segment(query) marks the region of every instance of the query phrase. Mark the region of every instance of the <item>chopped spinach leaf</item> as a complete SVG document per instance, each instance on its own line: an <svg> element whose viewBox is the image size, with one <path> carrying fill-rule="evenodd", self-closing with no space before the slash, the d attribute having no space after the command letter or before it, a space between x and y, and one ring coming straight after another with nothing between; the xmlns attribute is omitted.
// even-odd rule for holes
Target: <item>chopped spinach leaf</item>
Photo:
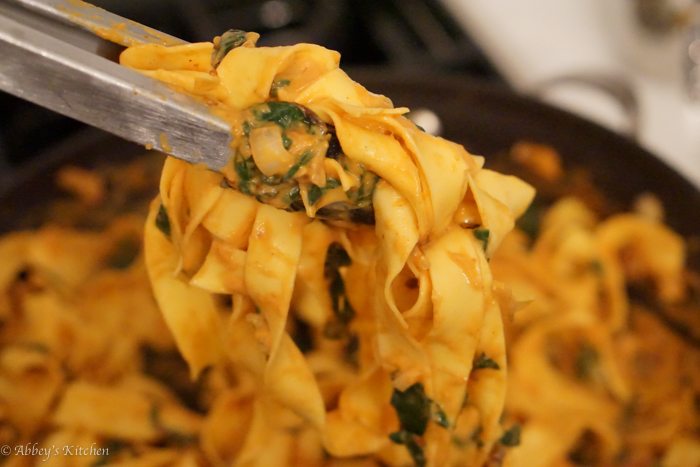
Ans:
<svg viewBox="0 0 700 467"><path fill-rule="evenodd" d="M313 156L313 152L306 150L308 151L303 152L298 161L294 164L290 168L287 172L284 177L285 180L291 179L298 172L300 168L306 164L311 160Z"/></svg>
<svg viewBox="0 0 700 467"><path fill-rule="evenodd" d="M328 247L324 264L324 276L330 280L329 290L334 313L334 319L328 322L324 330L324 336L333 339L338 339L348 335L347 327L354 317L355 312L348 300L345 293L345 285L342 277L339 271L340 267L349 265L351 261L349 256L343 247L338 243L334 242Z"/></svg>
<svg viewBox="0 0 700 467"><path fill-rule="evenodd" d="M156 216L155 223L156 226L169 240L171 235L171 227L167 211L164 205L161 202L158 212Z"/></svg>
<svg viewBox="0 0 700 467"><path fill-rule="evenodd" d="M499 370L500 368L497 362L492 359L488 357L483 352L477 356L473 363L473 369L475 370L484 369L489 368L487 369L492 369Z"/></svg>
<svg viewBox="0 0 700 467"><path fill-rule="evenodd" d="M426 465L426 461L423 449L419 442L419 437L404 430L392 433L388 436L393 443L405 445L414 462L417 467L423 467Z"/></svg>
<svg viewBox="0 0 700 467"><path fill-rule="evenodd" d="M274 80L271 86L270 92L270 96L276 98L278 97L278 93L279 89L287 86L291 83L289 79L276 79L278 80Z"/></svg>
<svg viewBox="0 0 700 467"><path fill-rule="evenodd" d="M323 194L323 192L322 188L317 186L317 185L312 184L308 190L308 200L309 204L313 205L314 204L320 199Z"/></svg>
<svg viewBox="0 0 700 467"><path fill-rule="evenodd" d="M301 201L300 190L298 185L293 185L289 190L284 197L284 203L288 206L288 210L295 211L302 210L304 207Z"/></svg>
<svg viewBox="0 0 700 467"><path fill-rule="evenodd" d="M509 429L504 433L500 439L500 443L506 446L511 447L517 446L520 444L521 428L520 424L515 424Z"/></svg>
<svg viewBox="0 0 700 467"><path fill-rule="evenodd" d="M340 243L335 242L330 244L327 250L324 266L324 273L325 277L330 278L336 273L339 267L344 266L348 266L351 264L351 260L347 252Z"/></svg>
<svg viewBox="0 0 700 467"><path fill-rule="evenodd" d="M394 389L391 399L391 404L395 409L401 425L402 429L410 433L418 435L423 435L426 429L431 413L431 402L425 393L422 383L415 383L404 391Z"/></svg>
<svg viewBox="0 0 700 467"><path fill-rule="evenodd" d="M212 54L211 61L212 66L216 69L223 59L231 50L244 44L246 40L246 31L231 29L222 34L217 44L215 44Z"/></svg>
<svg viewBox="0 0 700 467"><path fill-rule="evenodd" d="M473 231L474 235L478 240L482 242L482 247L485 252L487 250L490 236L490 232L489 229L483 228L478 228Z"/></svg>
<svg viewBox="0 0 700 467"><path fill-rule="evenodd" d="M333 178L329 178L326 180L326 184L324 188L326 190L328 190L333 189L338 187L342 185L341 184L339 180Z"/></svg>
<svg viewBox="0 0 700 467"><path fill-rule="evenodd" d="M311 125L311 121L307 117L303 109L299 106L293 103L286 102L270 101L265 104L266 110L257 110L255 113L257 118L261 121L266 121L275 123L284 129L289 128L292 124L297 122Z"/></svg>
<svg viewBox="0 0 700 467"><path fill-rule="evenodd" d="M244 121L242 125L243 132L245 136L249 136L252 129L252 126L250 122L246 121Z"/></svg>
<svg viewBox="0 0 700 467"><path fill-rule="evenodd" d="M282 136L283 147L286 149L289 149L293 143L292 139L287 136L287 135L283 133Z"/></svg>
<svg viewBox="0 0 700 467"><path fill-rule="evenodd" d="M521 216L517 221L517 227L528 235L531 240L537 237L539 230L540 219L544 208L538 202L533 202Z"/></svg>
<svg viewBox="0 0 700 467"><path fill-rule="evenodd" d="M450 424L447 415L438 404L427 397L422 383L415 383L404 391L394 389L392 394L391 403L395 410L399 419L401 430L390 435L390 439L396 443L405 445L417 466L426 465L420 437L425 433L428 423L431 419L440 426L448 428Z"/></svg>
<svg viewBox="0 0 700 467"><path fill-rule="evenodd" d="M234 164L234 167L237 174L241 181L249 181L252 177L252 172L249 166L247 159L240 157L236 157Z"/></svg>

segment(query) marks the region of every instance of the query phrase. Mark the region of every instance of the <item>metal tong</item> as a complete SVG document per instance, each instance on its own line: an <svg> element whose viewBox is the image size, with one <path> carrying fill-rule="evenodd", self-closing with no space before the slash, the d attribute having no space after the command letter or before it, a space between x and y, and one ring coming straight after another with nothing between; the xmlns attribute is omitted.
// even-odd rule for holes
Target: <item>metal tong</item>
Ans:
<svg viewBox="0 0 700 467"><path fill-rule="evenodd" d="M203 164L215 170L220 168L230 159L230 126L222 119L212 114L205 104L156 80L119 65L116 60L120 51L129 46L150 43L169 45L185 44L184 41L78 0L1 0L0 8L0 89L14 95L142 145L162 151L189 162Z"/></svg>

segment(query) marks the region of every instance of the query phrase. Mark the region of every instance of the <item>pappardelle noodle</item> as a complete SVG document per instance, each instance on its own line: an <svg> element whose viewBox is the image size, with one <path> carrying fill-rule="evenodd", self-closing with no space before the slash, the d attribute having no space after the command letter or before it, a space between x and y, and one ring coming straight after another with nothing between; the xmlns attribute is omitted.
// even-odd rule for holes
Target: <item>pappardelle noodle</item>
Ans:
<svg viewBox="0 0 700 467"><path fill-rule="evenodd" d="M318 46L255 47L256 34L230 31L213 42L174 47L144 46L125 50L122 63L203 99L232 124L234 157L220 174L167 157L145 225L139 215L118 215L100 232L55 225L0 236L0 443L14 449L4 460L7 466L394 466L427 465L534 467L607 465L682 467L700 465L700 353L629 299L631 288L643 286L661 304L685 306L700 297L700 280L684 269L685 241L661 223L660 209L601 218L577 198L565 197L543 212L532 229L532 187L519 179L484 169L482 158L453 143L424 133L385 97L368 92L338 68L339 54ZM78 209L99 209L151 184L136 163L107 176L69 166L59 172L58 183L79 198ZM518 144L512 155L548 180L563 176L552 149ZM63 221L72 215L60 204L54 209Z"/></svg>

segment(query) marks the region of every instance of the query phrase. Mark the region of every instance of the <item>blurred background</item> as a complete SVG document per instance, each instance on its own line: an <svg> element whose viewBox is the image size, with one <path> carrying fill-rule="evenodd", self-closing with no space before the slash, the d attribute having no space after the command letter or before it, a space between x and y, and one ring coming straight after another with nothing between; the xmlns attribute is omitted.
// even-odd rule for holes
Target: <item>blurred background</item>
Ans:
<svg viewBox="0 0 700 467"><path fill-rule="evenodd" d="M93 0L94 4L189 41L209 40L229 28L261 32L261 45L280 45L301 42L315 42L342 52L342 66L349 70L372 67L396 74L428 71L463 76L465 80L485 81L528 93L590 119L639 142L700 187L700 0L198 0ZM0 185L12 177L13 171L81 128L81 124L0 92Z"/></svg>

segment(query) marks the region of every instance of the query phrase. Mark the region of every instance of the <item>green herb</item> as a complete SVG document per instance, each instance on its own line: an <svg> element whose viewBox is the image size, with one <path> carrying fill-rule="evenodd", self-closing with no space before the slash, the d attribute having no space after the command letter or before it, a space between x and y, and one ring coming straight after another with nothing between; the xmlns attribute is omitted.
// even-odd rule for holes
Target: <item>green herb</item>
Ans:
<svg viewBox="0 0 700 467"><path fill-rule="evenodd" d="M515 424L509 429L504 433L500 439L500 443L506 446L511 447L518 446L520 443L521 429L521 425Z"/></svg>
<svg viewBox="0 0 700 467"><path fill-rule="evenodd" d="M287 209L292 210L299 210L303 209L303 203L301 203L300 188L296 185L292 186L284 197L284 202L288 205Z"/></svg>
<svg viewBox="0 0 700 467"><path fill-rule="evenodd" d="M327 250L324 265L324 273L325 277L330 278L336 273L339 267L351 265L351 259L346 251L341 244L335 242L330 244Z"/></svg>
<svg viewBox="0 0 700 467"><path fill-rule="evenodd" d="M297 173L300 168L306 164L311 160L313 156L313 152L307 150L307 151L303 152L298 161L294 164L290 168L284 177L285 180L289 180Z"/></svg>
<svg viewBox="0 0 700 467"><path fill-rule="evenodd" d="M473 231L474 235L478 240L482 242L482 247L485 252L487 250L489 241L490 233L489 229L483 228L478 228Z"/></svg>
<svg viewBox="0 0 700 467"><path fill-rule="evenodd" d="M282 135L282 139L283 145L285 149L289 149L293 143L292 139L287 136L287 135L283 133Z"/></svg>
<svg viewBox="0 0 700 467"><path fill-rule="evenodd" d="M439 405L427 397L422 383L415 383L404 391L394 389L391 399L391 403L395 410L399 419L401 430L388 436L393 442L405 445L417 466L425 466L425 458L420 442L420 437L425 433L428 423L431 419L440 426L446 428L450 425L447 415Z"/></svg>
<svg viewBox="0 0 700 467"><path fill-rule="evenodd" d="M416 435L423 435L427 427L431 414L431 402L425 393L422 383L415 383L404 391L394 389L391 400L391 404L395 409L401 425L402 429Z"/></svg>
<svg viewBox="0 0 700 467"><path fill-rule="evenodd" d="M308 202L312 205L316 203L327 191L331 190L340 186L340 182L336 179L328 178L325 186L321 187L312 184L308 191Z"/></svg>
<svg viewBox="0 0 700 467"><path fill-rule="evenodd" d="M238 190L245 194L253 194L249 184L252 180L257 168L252 158L246 159L237 154L234 160L234 168L239 179L237 182Z"/></svg>
<svg viewBox="0 0 700 467"><path fill-rule="evenodd" d="M477 356L473 363L473 370L484 369L492 369L499 370L500 368L497 362L492 359L488 357L483 352Z"/></svg>
<svg viewBox="0 0 700 467"><path fill-rule="evenodd" d="M356 206L360 208L372 205L371 204L374 190L379 179L377 175L371 172L367 171L363 167L363 171L360 176L360 187L355 191L351 191L349 194L351 199Z"/></svg>
<svg viewBox="0 0 700 467"><path fill-rule="evenodd" d="M321 188L316 185L312 184L310 188L308 190L308 200L309 204L314 205L319 198L320 199L323 194L323 192L322 188Z"/></svg>
<svg viewBox="0 0 700 467"><path fill-rule="evenodd" d="M326 180L326 184L324 188L326 190L330 190L338 187L342 185L341 184L339 180L333 178L329 178Z"/></svg>
<svg viewBox="0 0 700 467"><path fill-rule="evenodd" d="M312 124L307 118L303 109L299 106L295 104L287 102L282 102L272 101L266 103L264 107L267 107L267 110L258 110L255 112L258 120L272 122L285 129L289 128L293 123L300 122L308 125Z"/></svg>
<svg viewBox="0 0 700 467"><path fill-rule="evenodd" d="M244 44L246 40L246 31L231 29L222 34L218 43L214 47L212 54L211 61L212 66L216 69L223 59L231 50Z"/></svg>
<svg viewBox="0 0 700 467"><path fill-rule="evenodd" d="M274 80L271 86L270 92L270 96L276 98L278 97L278 93L279 89L287 86L291 83L289 79L276 79L278 80Z"/></svg>
<svg viewBox="0 0 700 467"><path fill-rule="evenodd" d="M423 449L419 442L419 437L404 430L398 432L392 433L388 436L393 443L405 445L414 462L417 467L423 467L426 465L426 461Z"/></svg>
<svg viewBox="0 0 700 467"><path fill-rule="evenodd" d="M244 121L242 125L243 132L245 136L249 136L252 129L252 126L250 122L246 121Z"/></svg>
<svg viewBox="0 0 700 467"><path fill-rule="evenodd" d="M250 168L246 159L238 156L235 160L234 165L235 170L240 180L244 181L248 181L251 179L252 175Z"/></svg>
<svg viewBox="0 0 700 467"><path fill-rule="evenodd" d="M334 313L334 320L329 321L324 329L324 336L331 339L338 339L348 335L347 327L350 322L355 317L355 312L348 300L345 293L345 284L338 268L351 264L351 259L343 247L339 243L333 242L327 250L326 257L324 264L324 276L330 280L329 292Z"/></svg>
<svg viewBox="0 0 700 467"><path fill-rule="evenodd" d="M577 378L581 380L587 380L591 378L599 361L599 355L595 348L585 342L580 348L578 353L577 353L574 365Z"/></svg>
<svg viewBox="0 0 700 467"><path fill-rule="evenodd" d="M530 239L533 239L537 237L539 230L540 219L543 209L539 203L533 202L518 220L517 223L518 228L527 234Z"/></svg>
<svg viewBox="0 0 700 467"><path fill-rule="evenodd" d="M158 212L156 216L155 223L156 226L169 240L171 235L171 228L169 219L167 211L162 203L159 208Z"/></svg>

